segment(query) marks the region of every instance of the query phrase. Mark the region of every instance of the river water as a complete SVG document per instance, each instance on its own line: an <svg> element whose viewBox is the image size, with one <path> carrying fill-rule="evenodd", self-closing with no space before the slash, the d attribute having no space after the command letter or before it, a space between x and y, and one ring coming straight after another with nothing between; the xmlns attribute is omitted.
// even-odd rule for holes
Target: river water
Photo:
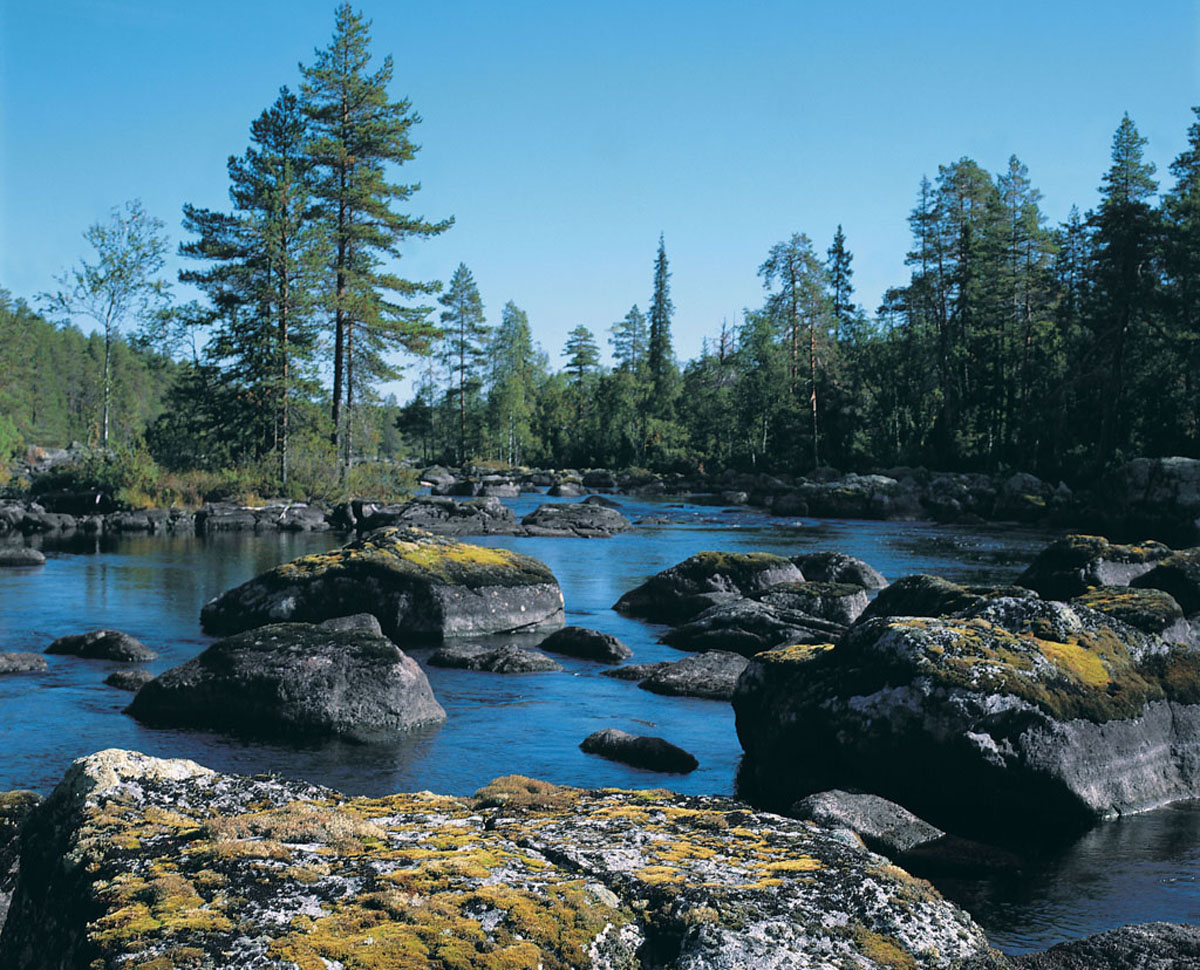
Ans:
<svg viewBox="0 0 1200 970"><path fill-rule="evenodd" d="M447 722L394 744L363 746L334 743L299 748L230 738L210 733L145 728L121 712L132 695L102 684L108 673L126 665L51 655L48 674L0 676L0 791L20 787L49 792L73 758L107 747L130 748L163 757L187 757L219 770L243 773L277 772L363 795L422 789L467 795L499 775L518 773L576 786L669 787L682 792L732 794L740 754L730 704L723 702L658 696L600 674L603 665L560 657L565 673L505 675L425 667L434 692L448 713ZM704 549L795 553L833 549L863 558L890 579L918 571L969 582L1009 582L1051 537L1037 530L841 520L775 520L753 511L622 497L628 517L666 519L608 540L493 537L469 540L512 548L543 560L560 580L569 622L615 634L634 650L633 663L682 657L656 640L661 627L622 617L610 609L619 596L649 575ZM80 538L42 544L49 561L41 569L0 571L0 650L41 650L57 636L105 627L124 630L160 653L146 668L156 673L191 658L212 641L199 630L198 613L206 600L280 562L341 543L333 534L232 535L209 537ZM1103 825L1054 857L1033 859L1020 876L937 881L940 888L974 914L1000 948L1014 952L1040 948L1122 924L1161 918L1200 923L1200 806L1183 806ZM648 773L579 752L584 736L607 726L664 737L697 755L701 767L687 776ZM506 502L521 516L547 498L528 494ZM432 648L405 648L423 662Z"/></svg>

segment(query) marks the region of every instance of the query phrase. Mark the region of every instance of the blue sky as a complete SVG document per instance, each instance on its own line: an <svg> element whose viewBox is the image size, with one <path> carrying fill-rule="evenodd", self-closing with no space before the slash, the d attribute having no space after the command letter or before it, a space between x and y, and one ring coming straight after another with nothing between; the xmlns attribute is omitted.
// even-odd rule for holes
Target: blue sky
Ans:
<svg viewBox="0 0 1200 970"><path fill-rule="evenodd" d="M1174 0L981 4L868 2L461 2L365 4L376 54L395 57L394 97L409 97L424 121L415 131L423 150L398 176L423 183L410 209L435 220L454 214L457 225L437 240L412 242L397 268L410 279L447 279L461 260L476 276L491 322L510 298L527 311L537 337L557 364L568 331L582 322L600 335L635 302L646 309L658 236L663 232L673 275L675 349L684 357L696 355L703 338L763 299L756 271L772 244L799 230L824 251L840 221L855 259L857 298L872 311L887 286L904 282L909 213L921 176L965 154L995 173L1014 152L1027 164L1052 223L1094 204L1116 126L1126 110L1137 123L1164 185L1200 98L1200 3ZM114 206L138 196L178 243L181 205L227 206L226 157L245 149L249 124L331 37L333 0L178 2L174 0L0 0L0 286L30 300L87 250L80 233Z"/></svg>

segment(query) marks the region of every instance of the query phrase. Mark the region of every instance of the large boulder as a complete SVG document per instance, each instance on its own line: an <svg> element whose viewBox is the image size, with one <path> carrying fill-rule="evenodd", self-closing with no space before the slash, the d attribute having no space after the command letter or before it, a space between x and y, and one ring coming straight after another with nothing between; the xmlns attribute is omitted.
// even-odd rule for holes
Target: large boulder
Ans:
<svg viewBox="0 0 1200 970"><path fill-rule="evenodd" d="M780 583L805 581L802 572L789 560L766 553L734 553L706 551L697 554L651 577L639 586L623 595L613 607L619 612L657 622L677 623L684 622L711 606L737 600Z"/></svg>
<svg viewBox="0 0 1200 970"><path fill-rule="evenodd" d="M846 626L782 607L772 606L749 598L711 607L687 622L665 632L660 641L677 649L698 652L713 650L729 651L748 656L782 645L819 642L837 637L844 632Z"/></svg>
<svg viewBox="0 0 1200 970"><path fill-rule="evenodd" d="M753 594L753 598L767 605L804 614L844 626L850 626L867 607L869 602L867 590L862 586L846 583L809 581L804 583L784 583Z"/></svg>
<svg viewBox="0 0 1200 970"><path fill-rule="evenodd" d="M952 615L994 599L1018 597L1037 598L1037 593L1023 587L964 586L938 577L924 574L914 574L899 579L880 592L859 616L859 621L882 617L909 616L935 617Z"/></svg>
<svg viewBox="0 0 1200 970"><path fill-rule="evenodd" d="M551 634L540 643L542 649L569 656L607 663L618 663L633 656L632 650L619 639L613 635L578 626L567 626Z"/></svg>
<svg viewBox="0 0 1200 970"><path fill-rule="evenodd" d="M736 800L656 791L578 790L514 776L495 781L470 799L420 793L361 799L275 776L239 777L214 773L192 762L163 761L128 752L108 751L79 760L26 825L21 879L0 945L0 966L34 970L68 967L203 966L221 970L344 967L563 968L697 970L744 967L941 970L994 954L978 925L929 886L822 826L752 811Z"/></svg>
<svg viewBox="0 0 1200 970"><path fill-rule="evenodd" d="M1112 544L1105 537L1085 535L1069 535L1054 542L1039 554L1017 580L1017 584L1034 590L1046 599L1066 600L1079 595L1096 586L1124 586L1151 570L1157 562L1171 555L1171 550L1160 542L1148 541L1135 545Z"/></svg>
<svg viewBox="0 0 1200 970"><path fill-rule="evenodd" d="M492 534L509 535L519 531L515 514L496 497L473 498L464 500L435 496L418 496L402 504L390 506L364 506L356 527L360 533L387 526L396 525L416 528L443 535L485 535Z"/></svg>
<svg viewBox="0 0 1200 970"><path fill-rule="evenodd" d="M101 659L125 662L144 662L158 658L157 654L133 637L120 631L104 629L81 634L68 635L55 639L44 652L48 654L71 655L89 659Z"/></svg>
<svg viewBox="0 0 1200 970"><path fill-rule="evenodd" d="M812 792L833 788L869 790L895 801L948 831L987 838L1002 832L1064 832L1109 817L1200 796L1200 653L1168 645L1087 607L1030 599L1000 598L950 618L890 617L857 623L834 648L794 647L757 656L744 674L733 699L739 735L746 753L741 780L745 791L764 804L782 807Z"/></svg>
<svg viewBox="0 0 1200 970"><path fill-rule="evenodd" d="M609 728L593 732L579 746L582 751L651 771L675 773L687 773L696 769L699 763L692 754L660 737L636 736L622 730Z"/></svg>
<svg viewBox="0 0 1200 970"><path fill-rule="evenodd" d="M647 675L637 686L654 693L672 696L691 696L719 700L731 700L739 678L749 662L747 658L737 653L715 650L683 658L679 661L648 665Z"/></svg>
<svg viewBox="0 0 1200 970"><path fill-rule="evenodd" d="M1171 595L1188 616L1200 616L1200 547L1175 552L1158 561L1153 568L1133 580L1131 585L1143 588L1161 590Z"/></svg>
<svg viewBox="0 0 1200 970"><path fill-rule="evenodd" d="M428 662L432 666L500 673L524 673L562 671L563 667L547 655L537 650L519 647L514 644L507 644L493 647L468 643L451 643L441 647L429 657Z"/></svg>
<svg viewBox="0 0 1200 970"><path fill-rule="evenodd" d="M45 555L38 549L25 546L0 546L0 568L11 567L27 567L44 565L46 561Z"/></svg>
<svg viewBox="0 0 1200 970"><path fill-rule="evenodd" d="M158 676L139 690L127 711L148 725L207 729L248 736L289 739L338 737L367 742L394 738L413 728L440 722L446 717L420 667L388 639L372 632L327 630L308 624L289 623L265 626L218 641L195 658Z"/></svg>
<svg viewBox="0 0 1200 970"><path fill-rule="evenodd" d="M1159 589L1122 586L1103 586L1094 588L1070 601L1074 604L1078 604L1113 617L1141 631L1174 642L1191 644L1194 640L1192 630L1178 602L1169 594Z"/></svg>
<svg viewBox="0 0 1200 970"><path fill-rule="evenodd" d="M620 512L615 509L591 503L548 503L540 506L521 520L527 535L555 537L607 538L632 528L632 523Z"/></svg>
<svg viewBox="0 0 1200 970"><path fill-rule="evenodd" d="M857 585L869 589L881 589L889 584L881 573L865 561L839 552L826 551L822 552L798 554L789 558L799 567L808 581Z"/></svg>
<svg viewBox="0 0 1200 970"><path fill-rule="evenodd" d="M207 603L200 615L205 631L223 636L272 622L294 621L315 622L342 615L366 612L376 615L385 633L394 640L480 635L554 628L562 624L563 604L561 589L549 569L536 559L506 550L466 544L417 530L395 527L375 531L331 552L307 556L279 566Z"/></svg>
<svg viewBox="0 0 1200 970"><path fill-rule="evenodd" d="M1187 546L1200 543L1200 459L1183 457L1138 458L1106 474L1097 491L1103 523L1111 533L1131 538L1149 535L1174 545Z"/></svg>

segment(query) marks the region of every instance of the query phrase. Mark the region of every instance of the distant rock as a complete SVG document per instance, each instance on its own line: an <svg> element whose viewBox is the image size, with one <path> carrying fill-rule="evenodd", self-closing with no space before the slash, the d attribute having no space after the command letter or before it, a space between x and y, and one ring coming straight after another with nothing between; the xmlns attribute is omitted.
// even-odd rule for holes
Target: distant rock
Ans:
<svg viewBox="0 0 1200 970"><path fill-rule="evenodd" d="M1052 543L1038 555L1017 580L1017 584L1034 590L1047 599L1066 600L1082 594L1093 586L1125 586L1152 569L1156 563L1170 555L1172 550L1159 542L1149 541L1134 545L1115 544L1102 537L1085 535L1069 535Z"/></svg>
<svg viewBox="0 0 1200 970"><path fill-rule="evenodd" d="M595 505L607 508L620 510L622 504L604 495L598 494L586 496L581 504L588 505Z"/></svg>
<svg viewBox="0 0 1200 970"><path fill-rule="evenodd" d="M519 647L513 644L493 647L467 643L455 643L442 646L429 657L427 662L432 666L501 673L524 673L562 671L563 667L545 654L537 650Z"/></svg>
<svg viewBox="0 0 1200 970"><path fill-rule="evenodd" d="M30 652L0 652L0 674L5 674L46 671L48 665L43 655Z"/></svg>
<svg viewBox="0 0 1200 970"><path fill-rule="evenodd" d="M104 679L104 684L122 690L135 692L154 679L154 674L145 670L119 670L111 673Z"/></svg>
<svg viewBox="0 0 1200 970"><path fill-rule="evenodd" d="M606 663L618 663L633 656L633 651L615 636L595 630L577 626L567 626L547 636L540 644L542 649L574 657Z"/></svg>
<svg viewBox="0 0 1200 970"><path fill-rule="evenodd" d="M1129 539L1151 536L1179 547L1193 546L1200 543L1200 459L1184 457L1137 458L1107 474L1096 489L1096 500L1102 527L1110 534Z"/></svg>
<svg viewBox="0 0 1200 970"><path fill-rule="evenodd" d="M549 488L547 494L552 497L580 497L588 494L588 489L579 483L567 481L555 484Z"/></svg>
<svg viewBox="0 0 1200 970"><path fill-rule="evenodd" d="M450 497L428 496L417 496L400 505L382 506L365 506L356 528L361 532L392 525L412 527L443 535L464 535L513 534L519 529L513 512L496 497L473 498L462 500Z"/></svg>
<svg viewBox="0 0 1200 970"><path fill-rule="evenodd" d="M46 561L44 554L39 550L31 547L21 546L0 546L0 568L9 567L27 567L44 565Z"/></svg>
<svg viewBox="0 0 1200 970"><path fill-rule="evenodd" d="M548 503L540 506L521 520L527 534L534 536L572 536L586 538L607 538L632 528L632 523L616 509L586 502L582 503Z"/></svg>
<svg viewBox="0 0 1200 970"><path fill-rule="evenodd" d="M617 729L604 729L589 735L580 745L581 750L636 767L658 772L687 773L696 769L699 763L693 755L659 737L636 736Z"/></svg>
<svg viewBox="0 0 1200 970"><path fill-rule="evenodd" d="M889 584L880 572L863 560L842 553L828 552L805 553L790 557L791 561L802 571L807 581L826 583L851 584L870 589L882 589Z"/></svg>
<svg viewBox="0 0 1200 970"><path fill-rule="evenodd" d="M195 531L202 535L216 532L323 531L331 528L323 509L304 503L280 502L262 506L244 506L231 503L208 503L195 514Z"/></svg>
<svg viewBox="0 0 1200 970"><path fill-rule="evenodd" d="M725 651L714 650L683 658L678 661L645 666L652 668L638 686L654 693L673 696L691 696L717 700L728 700L732 698L738 679L747 666L749 661L742 655Z"/></svg>
<svg viewBox="0 0 1200 970"><path fill-rule="evenodd" d="M741 599L733 602L710 607L687 622L669 630L660 637L661 641L677 649L698 652L716 650L733 652L748 656L782 645L823 642L840 636L845 630L845 626L793 610L773 606L750 599Z"/></svg>
<svg viewBox="0 0 1200 970"><path fill-rule="evenodd" d="M131 636L117 630L103 629L81 634L69 635L56 639L44 652L48 654L73 655L88 659L100 659L127 662L144 662L155 659L159 655Z"/></svg>

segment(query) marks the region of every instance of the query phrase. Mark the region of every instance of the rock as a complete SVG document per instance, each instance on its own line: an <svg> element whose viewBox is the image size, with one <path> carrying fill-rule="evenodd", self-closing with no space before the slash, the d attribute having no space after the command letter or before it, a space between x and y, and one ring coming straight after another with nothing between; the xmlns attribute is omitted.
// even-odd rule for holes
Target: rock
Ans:
<svg viewBox="0 0 1200 970"><path fill-rule="evenodd" d="M1188 546L1200 543L1200 459L1185 457L1152 458L1136 459L1106 475L1096 490L1102 519L1109 531L1131 539L1149 535L1177 546Z"/></svg>
<svg viewBox="0 0 1200 970"><path fill-rule="evenodd" d="M516 518L512 511L497 498L491 497L458 500L448 497L418 496L400 505L364 508L364 515L357 525L358 531L363 532L390 525L406 526L444 535L462 535L513 534L518 530Z"/></svg>
<svg viewBox="0 0 1200 970"><path fill-rule="evenodd" d="M622 504L604 495L596 494L585 497L581 504L588 505L595 505L607 508L620 510Z"/></svg>
<svg viewBox="0 0 1200 970"><path fill-rule="evenodd" d="M616 663L633 656L632 650L613 635L577 626L568 626L553 633L541 642L542 649L574 657L608 663Z"/></svg>
<svg viewBox="0 0 1200 970"><path fill-rule="evenodd" d="M867 608L869 601L867 590L862 586L845 583L808 581L804 583L784 583L754 594L753 598L767 605L806 614L844 626L851 624Z"/></svg>
<svg viewBox="0 0 1200 970"><path fill-rule="evenodd" d="M48 665L43 655L30 652L0 652L0 674L5 674L46 671Z"/></svg>
<svg viewBox="0 0 1200 970"><path fill-rule="evenodd" d="M413 638L435 639L555 628L563 622L562 592L552 574L541 561L511 551L470 545L416 530L395 527L375 531L331 552L303 557L269 571L209 602L201 612L202 627L211 634L226 635L269 623L285 621L317 622L337 616L367 611L377 617L386 635L398 642Z"/></svg>
<svg viewBox="0 0 1200 970"><path fill-rule="evenodd" d="M617 729L605 729L590 734L580 745L580 750L647 770L674 773L687 773L696 769L699 763L693 755L659 737L636 736Z"/></svg>
<svg viewBox="0 0 1200 970"><path fill-rule="evenodd" d="M792 610L773 606L750 599L741 600L711 607L687 622L664 633L659 640L677 649L698 652L714 650L730 651L749 656L781 645L821 642L835 638L845 631L845 626Z"/></svg>
<svg viewBox="0 0 1200 970"><path fill-rule="evenodd" d="M506 483L484 484L480 491L480 496L484 497L503 498L513 498L518 497L521 493L521 489L519 485L510 482Z"/></svg>
<svg viewBox="0 0 1200 970"><path fill-rule="evenodd" d="M562 482L549 487L547 494L552 497L580 497L588 494L588 490L581 484L574 482Z"/></svg>
<svg viewBox="0 0 1200 970"><path fill-rule="evenodd" d="M44 554L39 549L23 546L0 546L0 568L11 567L24 567L44 565L46 561Z"/></svg>
<svg viewBox="0 0 1200 970"><path fill-rule="evenodd" d="M626 665L612 669L601 671L602 676L629 681L643 681L659 671L672 665L676 661L660 661L658 662Z"/></svg>
<svg viewBox="0 0 1200 970"><path fill-rule="evenodd" d="M453 483L455 480L455 474L445 467L440 465L434 465L426 468L419 473L419 482L423 485L444 485Z"/></svg>
<svg viewBox="0 0 1200 970"><path fill-rule="evenodd" d="M516 776L498 779L470 799L422 793L358 799L284 778L217 775L196 765L105 751L78 762L25 829L30 880L22 879L0 946L0 965L28 970L147 964L283 970L287 967L588 967L627 970L643 966L696 970L739 967L905 967L909 970L939 970L994 953L971 918L922 883L821 826L754 812L733 799L676 795L669 792L582 791Z"/></svg>
<svg viewBox="0 0 1200 970"><path fill-rule="evenodd" d="M1172 551L1161 543L1150 541L1134 546L1113 544L1101 536L1069 535L1054 542L1039 554L1017 580L1017 584L1034 590L1047 599L1066 600L1080 595L1092 586L1127 586L1134 579L1151 570L1157 562L1169 556Z"/></svg>
<svg viewBox="0 0 1200 970"><path fill-rule="evenodd" d="M197 534L203 535L215 532L268 531L323 531L331 527L323 510L303 503L278 502L262 506L241 506L230 503L208 503L195 514L194 524Z"/></svg>
<svg viewBox="0 0 1200 970"><path fill-rule="evenodd" d="M917 574L903 577L883 590L879 594L860 615L859 622L879 617L909 616L926 617L949 616L992 599L1004 597L1024 597L1036 599L1038 594L1024 587L963 586L935 576Z"/></svg>
<svg viewBox="0 0 1200 970"><path fill-rule="evenodd" d="M943 829L993 842L998 834L1062 834L1107 817L1143 810L1200 794L1200 653L1173 647L1086 607L1031 599L1000 598L950 618L898 617L858 622L835 647L795 647L758 655L744 673L733 698L738 733L746 753L741 779L743 790L765 805L784 806L812 792L833 788L868 790L895 801Z"/></svg>
<svg viewBox="0 0 1200 970"><path fill-rule="evenodd" d="M1200 615L1200 547L1173 552L1156 563L1152 569L1134 579L1131 584L1136 587L1162 590L1171 595L1188 616Z"/></svg>
<svg viewBox="0 0 1200 970"><path fill-rule="evenodd" d="M849 474L840 479L828 482L803 481L794 492L791 501L798 506L802 501L808 511L788 514L805 514L821 517L872 519L907 518L915 517L919 509L915 501L900 508L895 501L903 493L897 481L882 475L865 475ZM776 513L778 500L771 510Z"/></svg>
<svg viewBox="0 0 1200 970"><path fill-rule="evenodd" d="M540 506L521 520L527 534L535 536L573 536L585 538L607 538L632 528L632 523L617 510L589 503L568 504L564 503L548 503Z"/></svg>
<svg viewBox="0 0 1200 970"><path fill-rule="evenodd" d="M942 838L946 834L894 802L872 794L854 794L837 789L808 796L793 805L789 814L798 818L811 820L822 826L848 828L863 839L868 848L894 859L918 845Z"/></svg>
<svg viewBox="0 0 1200 970"><path fill-rule="evenodd" d="M697 554L651 577L639 586L623 595L613 607L618 612L656 622L678 623L687 621L712 605L735 601L780 583L804 581L804 576L794 564L783 558L764 553L730 553L708 551Z"/></svg>
<svg viewBox="0 0 1200 970"><path fill-rule="evenodd" d="M1097 934L1087 938L1059 944L1042 953L1016 955L1009 958L1016 970L1195 970L1200 967L1200 927L1192 925L1158 922L1122 927Z"/></svg>
<svg viewBox="0 0 1200 970"><path fill-rule="evenodd" d="M16 885L20 869L20 832L25 820L43 800L42 796L30 791L0 792L0 932L5 924L12 895Z"/></svg>
<svg viewBox="0 0 1200 970"><path fill-rule="evenodd" d="M154 674L145 670L119 670L110 674L105 678L104 683L117 689L135 692L154 679Z"/></svg>
<svg viewBox="0 0 1200 970"><path fill-rule="evenodd" d="M1036 522L1046 517L1055 490L1053 486L1028 473L1016 472L1003 482L990 517L994 519L1024 522Z"/></svg>
<svg viewBox="0 0 1200 970"><path fill-rule="evenodd" d="M462 644L456 643L442 646L428 658L428 663L433 666L501 673L523 673L557 671L563 670L562 666L540 651L509 644L497 647L487 647L477 644Z"/></svg>
<svg viewBox="0 0 1200 970"><path fill-rule="evenodd" d="M1181 643L1193 643L1191 625L1185 619L1181 607L1170 594L1154 588L1137 588L1125 586L1101 586L1092 589L1082 595L1071 600L1071 604L1078 604L1113 617L1145 633L1161 637L1165 640Z"/></svg>
<svg viewBox="0 0 1200 970"><path fill-rule="evenodd" d="M483 486L481 482L469 478L431 487L431 494L435 496L468 497L480 496Z"/></svg>
<svg viewBox="0 0 1200 970"><path fill-rule="evenodd" d="M619 486L616 476L606 469L591 469L584 473L581 481L586 488L613 491Z"/></svg>
<svg viewBox="0 0 1200 970"><path fill-rule="evenodd" d="M383 631L378 619L371 613L357 613L349 615L334 617L324 620L316 625L322 629L333 631L364 631L383 636Z"/></svg>
<svg viewBox="0 0 1200 970"><path fill-rule="evenodd" d="M150 726L200 728L247 736L288 739L338 737L367 742L395 738L414 728L441 722L446 717L420 667L389 640L366 630L333 631L302 623L266 625L216 642L195 658L160 675L139 690L126 712Z"/></svg>
<svg viewBox="0 0 1200 970"><path fill-rule="evenodd" d="M195 515L178 508L157 508L144 510L115 512L105 516L102 521L103 532L108 533L195 534Z"/></svg>
<svg viewBox="0 0 1200 970"><path fill-rule="evenodd" d="M860 559L838 552L803 553L789 558L802 571L807 581L827 583L852 584L869 589L882 589L888 585L887 580L872 566Z"/></svg>
<svg viewBox="0 0 1200 970"><path fill-rule="evenodd" d="M103 629L82 634L70 635L58 638L49 645L44 652L48 654L73 655L89 659L101 659L128 662L144 662L155 659L158 655L136 639L120 631Z"/></svg>
<svg viewBox="0 0 1200 970"><path fill-rule="evenodd" d="M725 651L713 650L677 661L645 666L656 668L649 671L639 685L643 689L660 694L674 696L692 696L720 700L731 700L739 677L749 662L743 655Z"/></svg>

